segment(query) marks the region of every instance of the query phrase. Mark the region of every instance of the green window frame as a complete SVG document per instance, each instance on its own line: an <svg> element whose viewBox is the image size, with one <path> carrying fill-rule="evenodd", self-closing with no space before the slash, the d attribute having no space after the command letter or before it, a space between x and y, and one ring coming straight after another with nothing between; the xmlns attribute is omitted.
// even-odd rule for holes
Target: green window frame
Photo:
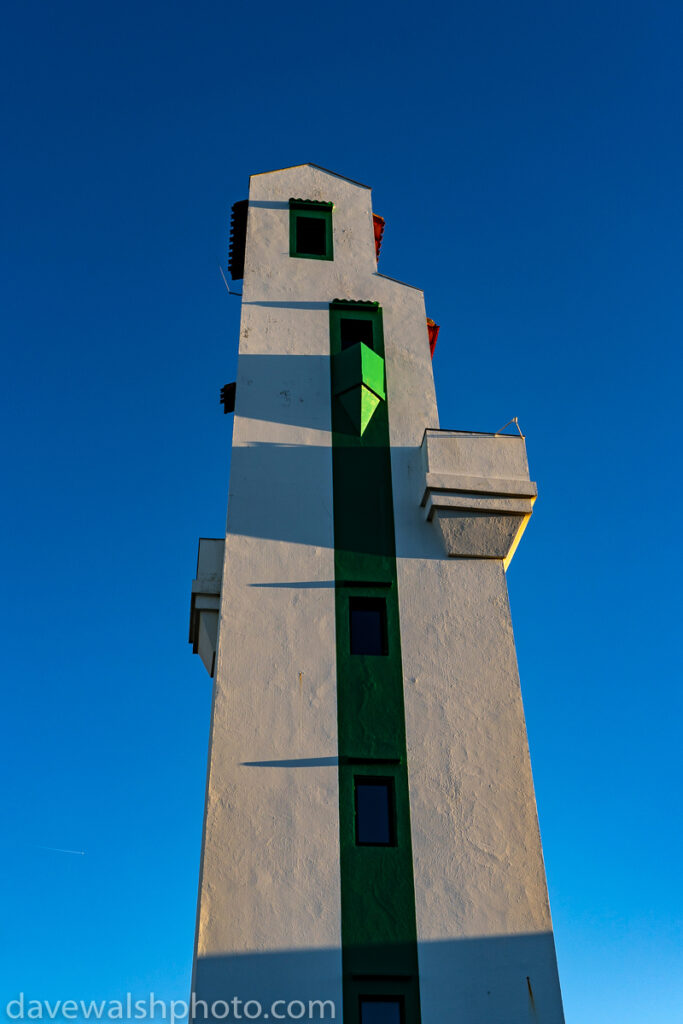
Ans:
<svg viewBox="0 0 683 1024"><path fill-rule="evenodd" d="M290 257L331 261L333 260L333 228L332 221L333 203L292 198L289 202L290 230ZM315 252L305 251L305 246L301 240L302 230L301 223L306 220L322 222L323 239L321 245L317 246L321 251Z"/></svg>

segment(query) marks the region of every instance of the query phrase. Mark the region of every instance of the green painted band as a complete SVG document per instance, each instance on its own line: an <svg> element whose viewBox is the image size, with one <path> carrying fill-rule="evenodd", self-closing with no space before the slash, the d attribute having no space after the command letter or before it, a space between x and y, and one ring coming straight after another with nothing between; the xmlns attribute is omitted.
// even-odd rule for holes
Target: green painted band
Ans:
<svg viewBox="0 0 683 1024"><path fill-rule="evenodd" d="M341 351L340 320L350 305L356 314L373 320L374 351L383 362L384 346L381 309L377 303L336 302L330 305L330 327L335 588L340 825L340 855L344 1024L360 1024L360 996L394 995L403 999L405 1024L420 1024L420 1006L402 666L398 605L388 412L388 400L380 403L362 435L354 432L335 392L334 364ZM395 846L362 846L356 845L354 781L356 775L391 779L395 797ZM355 596L380 596L385 600L388 653L384 656L351 654L349 600Z"/></svg>

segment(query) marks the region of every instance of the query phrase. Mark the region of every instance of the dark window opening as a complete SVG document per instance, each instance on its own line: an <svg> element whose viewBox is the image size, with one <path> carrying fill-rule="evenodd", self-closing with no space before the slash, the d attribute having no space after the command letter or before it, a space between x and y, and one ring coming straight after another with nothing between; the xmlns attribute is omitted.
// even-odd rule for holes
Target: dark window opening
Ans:
<svg viewBox="0 0 683 1024"><path fill-rule="evenodd" d="M404 1019L403 1008L403 1001L402 997L380 996L360 996L360 1024L403 1024Z"/></svg>
<svg viewBox="0 0 683 1024"><path fill-rule="evenodd" d="M342 351L360 342L366 344L369 348L374 349L373 328L372 320L368 319L354 319L341 317L340 322L341 347Z"/></svg>
<svg viewBox="0 0 683 1024"><path fill-rule="evenodd" d="M387 655L388 651L386 619L386 602L384 598L351 597L349 604L350 654L355 655Z"/></svg>
<svg viewBox="0 0 683 1024"><path fill-rule="evenodd" d="M396 846L395 811L395 793L393 779L370 776L356 776L355 780L356 845L389 846Z"/></svg>
<svg viewBox="0 0 683 1024"><path fill-rule="evenodd" d="M327 251L326 240L326 219L322 217L309 217L299 214L296 219L296 250L298 254L321 256L325 256Z"/></svg>

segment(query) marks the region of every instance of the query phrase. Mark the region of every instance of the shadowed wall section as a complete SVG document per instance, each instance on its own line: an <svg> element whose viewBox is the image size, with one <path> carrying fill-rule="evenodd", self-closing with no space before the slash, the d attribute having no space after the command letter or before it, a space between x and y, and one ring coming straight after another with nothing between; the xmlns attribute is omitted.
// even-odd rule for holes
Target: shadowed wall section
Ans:
<svg viewBox="0 0 683 1024"><path fill-rule="evenodd" d="M427 982L427 992L421 995L423 1019L450 1024L557 1024L556 992L559 986L552 933L535 933L420 943L419 951L421 974ZM335 973L339 968L339 950L303 949L295 951L200 958L197 967L197 991L208 1004L237 996L242 1002L263 998L263 976L270 978L267 1000L302 1001L308 1006L308 1001L331 1000L335 1005L335 1019L327 1006L325 1015L311 1018L342 1021L342 1008L335 1000ZM361 963L372 951L357 946L350 952ZM405 950L394 948L396 963L404 960ZM286 1007L278 1006L277 1012L286 1013ZM485 984L480 984L485 964ZM269 1004L264 1004L263 1010L269 1013ZM201 1024L202 1016L198 1014L196 1021Z"/></svg>

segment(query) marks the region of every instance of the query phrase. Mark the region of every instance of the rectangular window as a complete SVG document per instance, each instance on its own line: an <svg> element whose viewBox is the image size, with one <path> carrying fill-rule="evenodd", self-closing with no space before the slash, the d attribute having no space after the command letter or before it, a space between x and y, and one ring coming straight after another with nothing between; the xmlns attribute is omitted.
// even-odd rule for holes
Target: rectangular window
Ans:
<svg viewBox="0 0 683 1024"><path fill-rule="evenodd" d="M290 199L290 256L295 257L328 260L333 260L332 221L333 203Z"/></svg>
<svg viewBox="0 0 683 1024"><path fill-rule="evenodd" d="M341 350L343 351L357 343L362 342L374 351L373 323L371 319L362 319L341 317L339 322L340 330Z"/></svg>
<svg viewBox="0 0 683 1024"><path fill-rule="evenodd" d="M386 615L386 602L385 598L363 597L350 597L349 605L350 654L355 655L388 655Z"/></svg>
<svg viewBox="0 0 683 1024"><path fill-rule="evenodd" d="M390 778L382 778L374 776L355 776L354 781L355 796L356 840L357 845L386 846L396 846L395 809L395 799L394 780Z"/></svg>
<svg viewBox="0 0 683 1024"><path fill-rule="evenodd" d="M324 219L309 217L302 214L296 217L296 249L298 254L323 257L326 252L326 225Z"/></svg>
<svg viewBox="0 0 683 1024"><path fill-rule="evenodd" d="M360 1024L404 1024L403 1001L402 997L382 996L360 996Z"/></svg>

